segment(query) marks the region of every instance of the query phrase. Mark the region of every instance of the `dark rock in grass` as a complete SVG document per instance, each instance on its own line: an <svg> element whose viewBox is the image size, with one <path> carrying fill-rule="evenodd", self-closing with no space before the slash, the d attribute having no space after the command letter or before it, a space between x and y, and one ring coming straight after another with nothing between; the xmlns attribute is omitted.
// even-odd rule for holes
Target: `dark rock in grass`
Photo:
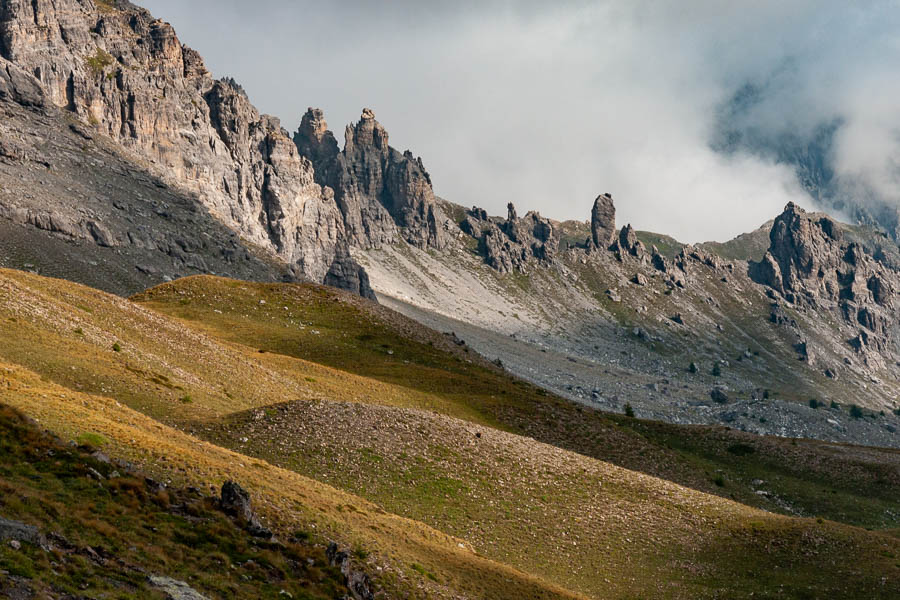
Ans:
<svg viewBox="0 0 900 600"><path fill-rule="evenodd" d="M220 503L220 507L225 513L234 517L244 524L248 532L254 537L267 538L273 537L272 532L263 526L258 517L252 509L249 493L238 484L232 481L226 481L222 487Z"/></svg>
<svg viewBox="0 0 900 600"><path fill-rule="evenodd" d="M163 484L152 479L153 478L145 477L145 484L149 493L152 494L157 494L165 490L166 488L165 484Z"/></svg>
<svg viewBox="0 0 900 600"><path fill-rule="evenodd" d="M46 540L37 527L32 526L16 521L5 519L0 516L0 541L13 541L27 543L48 550L49 546Z"/></svg>
<svg viewBox="0 0 900 600"><path fill-rule="evenodd" d="M111 460L107 455L102 452L98 450L91 454L91 457L100 462L106 464L111 464Z"/></svg>
<svg viewBox="0 0 900 600"><path fill-rule="evenodd" d="M331 566L338 567L345 578L346 584L351 593L350 597L354 600L374 600L374 595L371 589L371 580L365 572L354 570L351 567L350 556L348 552L340 550L335 542L331 542L326 549L326 556Z"/></svg>
<svg viewBox="0 0 900 600"><path fill-rule="evenodd" d="M347 576L347 587L351 590L351 595L354 600L374 600L374 595L371 590L371 584L369 576L365 573L361 571L351 571Z"/></svg>
<svg viewBox="0 0 900 600"><path fill-rule="evenodd" d="M32 589L27 580L24 578L14 576L4 577L4 588L0 590L2 597L11 600L30 600L35 597Z"/></svg>

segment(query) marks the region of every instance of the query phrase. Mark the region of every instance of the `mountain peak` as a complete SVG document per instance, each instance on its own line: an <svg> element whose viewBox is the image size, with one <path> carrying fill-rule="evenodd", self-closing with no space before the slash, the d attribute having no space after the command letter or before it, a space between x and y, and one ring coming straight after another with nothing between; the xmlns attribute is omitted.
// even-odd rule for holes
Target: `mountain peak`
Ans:
<svg viewBox="0 0 900 600"><path fill-rule="evenodd" d="M325 119L324 110L317 108L309 107L304 115L303 115L299 129L306 137L321 142L326 135L330 133Z"/></svg>

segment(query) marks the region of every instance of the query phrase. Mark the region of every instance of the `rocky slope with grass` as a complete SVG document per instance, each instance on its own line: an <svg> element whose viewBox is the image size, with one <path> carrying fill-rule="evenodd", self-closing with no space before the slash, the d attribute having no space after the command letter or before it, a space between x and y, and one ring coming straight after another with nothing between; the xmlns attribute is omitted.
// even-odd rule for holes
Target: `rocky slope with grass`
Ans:
<svg viewBox="0 0 900 600"><path fill-rule="evenodd" d="M203 276L163 284L128 300L67 282L4 269L0 274L0 402L21 411L64 441L101 450L105 458L47 440L7 411L0 413L0 426L35 432L2 437L1 452L24 458L2 462L0 485L15 492L0 497L0 517L69 540L72 551L25 542L0 548L0 589L28 590L52 597L117 590L154 597L153 582L182 582L206 598L224 598L239 592L262 598L285 591L299 598L367 580L371 592L400 598L747 598L767 595L891 598L897 594L900 469L897 451L755 436L728 428L676 426L613 415L564 400L506 373L455 338L429 329L385 307L338 290L314 285L260 284ZM149 518L160 523L137 543L128 540ZM226 481L237 481L252 500L249 514L238 491ZM268 529L278 542L252 534ZM58 502L75 507L62 516ZM112 521L118 532L102 536Z"/></svg>
<svg viewBox="0 0 900 600"><path fill-rule="evenodd" d="M596 202L593 224L583 223L584 242L559 246L560 234L548 235L557 250L547 253L539 238L509 254L514 260L496 264L486 246L475 243L438 255L403 246L357 252L382 302L436 328L455 333L515 373L577 401L621 412L627 402L641 415L675 422L720 423L753 432L895 446L899 444L896 307L893 294L900 281L889 240L790 204L768 228L730 244L659 248L660 237L624 227L615 230L611 199L602 195ZM506 220L494 219L492 225L500 236L518 230L521 222L512 212ZM491 219L464 213L463 224ZM562 231L562 225L549 221L550 231Z"/></svg>

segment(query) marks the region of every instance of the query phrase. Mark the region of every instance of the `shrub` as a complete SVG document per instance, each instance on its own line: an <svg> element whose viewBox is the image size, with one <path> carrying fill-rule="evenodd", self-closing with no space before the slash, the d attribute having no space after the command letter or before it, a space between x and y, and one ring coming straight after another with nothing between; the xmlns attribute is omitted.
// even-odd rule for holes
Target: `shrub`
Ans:
<svg viewBox="0 0 900 600"><path fill-rule="evenodd" d="M839 409L840 407L840 405L836 402L833 399L830 403L830 408L833 409Z"/></svg>
<svg viewBox="0 0 900 600"><path fill-rule="evenodd" d="M626 403L624 406L624 413L626 417L630 417L631 418L635 417L635 414L633 408L630 404L631 403Z"/></svg>
<svg viewBox="0 0 900 600"><path fill-rule="evenodd" d="M820 404L817 399L811 399L810 398L809 403L810 408L815 409L817 409L820 405Z"/></svg>
<svg viewBox="0 0 900 600"><path fill-rule="evenodd" d="M115 352L121 352L122 349L120 344L117 342L115 342L112 347L112 350Z"/></svg>
<svg viewBox="0 0 900 600"><path fill-rule="evenodd" d="M755 448L749 444L741 443L737 443L730 445L727 449L728 452L737 456L745 456L751 454L755 452Z"/></svg>
<svg viewBox="0 0 900 600"><path fill-rule="evenodd" d="M107 52L100 48L97 48L96 53L85 60L86 64L95 77L100 78L103 74L106 68L112 65L116 60Z"/></svg>
<svg viewBox="0 0 900 600"><path fill-rule="evenodd" d="M688 368L688 371L693 374L697 373L700 370L695 362L691 362Z"/></svg>
<svg viewBox="0 0 900 600"><path fill-rule="evenodd" d="M117 8L115 0L95 0L95 4L99 12L106 14L110 13L115 12Z"/></svg>
<svg viewBox="0 0 900 600"><path fill-rule="evenodd" d="M100 448L108 443L108 439L104 436L100 434L90 432L86 432L77 436L76 441L79 445L94 448Z"/></svg>
<svg viewBox="0 0 900 600"><path fill-rule="evenodd" d="M184 404L189 404L193 402L192 398L188 393L180 398L180 402Z"/></svg>
<svg viewBox="0 0 900 600"><path fill-rule="evenodd" d="M720 366L717 362L713 367L711 373L712 375L717 377L721 375L722 371Z"/></svg>
<svg viewBox="0 0 900 600"><path fill-rule="evenodd" d="M861 408L858 405L854 404L850 408L850 416L855 419L863 418L864 414Z"/></svg>
<svg viewBox="0 0 900 600"><path fill-rule="evenodd" d="M720 487L724 487L725 485L725 480L723 475L722 474L718 474L713 480L713 482L716 486Z"/></svg>

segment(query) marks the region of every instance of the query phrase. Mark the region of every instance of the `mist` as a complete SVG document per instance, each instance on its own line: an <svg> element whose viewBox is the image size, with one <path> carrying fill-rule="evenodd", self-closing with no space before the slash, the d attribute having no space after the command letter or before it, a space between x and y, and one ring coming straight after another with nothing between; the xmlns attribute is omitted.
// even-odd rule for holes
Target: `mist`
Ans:
<svg viewBox="0 0 900 600"><path fill-rule="evenodd" d="M762 90L752 108L742 113L740 126L775 136L788 132L806 135L824 122L839 122L830 156L835 171L864 183L883 197L896 197L900 135L900 103L896 102L900 45L897 2L783 2L725 3L701 0L690 2L460 2L452 4L403 1L379 3L343 2L200 0L143 0L143 6L174 25L182 42L200 51L215 76L235 76L260 110L278 116L287 130L294 130L307 106L321 107L339 140L346 124L358 120L362 107L372 107L396 148L422 156L438 195L457 203L504 215L507 202L514 202L520 214L533 209L554 219L588 219L593 198L604 191L614 194L620 223L668 234L686 242L729 239L774 217L788 201L814 206L792 167L761 148L738 147L724 153L713 144L724 107L749 83Z"/></svg>

